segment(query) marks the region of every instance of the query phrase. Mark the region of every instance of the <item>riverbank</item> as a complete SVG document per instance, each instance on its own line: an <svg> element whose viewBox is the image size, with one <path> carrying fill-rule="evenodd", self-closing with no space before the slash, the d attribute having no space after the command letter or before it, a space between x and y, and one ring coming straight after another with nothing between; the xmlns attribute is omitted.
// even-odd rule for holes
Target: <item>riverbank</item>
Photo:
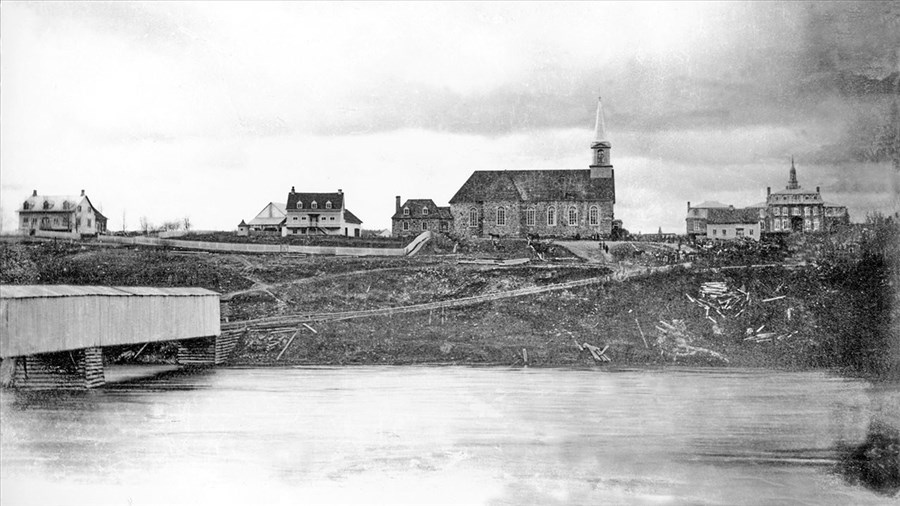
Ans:
<svg viewBox="0 0 900 506"><path fill-rule="evenodd" d="M22 284L44 283L166 286L203 286L223 293L223 326L241 328L241 322L280 318L290 323L262 328L250 324L242 334L230 363L241 365L444 364L612 367L690 365L792 369L836 368L874 375L890 368L892 290L884 265L862 262L806 266L711 270L678 268L670 272L644 275L623 281L602 279L610 275L643 273L649 266L620 262L606 264L586 263L559 246L518 266L478 265L465 260L485 257L495 247L488 241L459 248L463 253L452 254L438 241L423 255L412 258L359 258L191 253L168 250L127 249L101 250L70 244L7 244L0 251L3 283ZM368 315L337 321L333 315L413 307L408 313ZM149 347L140 360L164 360L172 356L172 349ZM503 257L528 255L527 246L509 242L499 249ZM137 350L114 350L106 359L126 363ZM475 303L446 307L444 303L475 298ZM295 317L306 314L304 327Z"/></svg>

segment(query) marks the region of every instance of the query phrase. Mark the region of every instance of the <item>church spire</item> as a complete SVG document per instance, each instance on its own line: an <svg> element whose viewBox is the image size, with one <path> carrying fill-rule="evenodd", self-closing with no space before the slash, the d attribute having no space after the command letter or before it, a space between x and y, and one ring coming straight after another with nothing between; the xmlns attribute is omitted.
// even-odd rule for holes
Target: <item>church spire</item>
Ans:
<svg viewBox="0 0 900 506"><path fill-rule="evenodd" d="M597 108L596 113L595 128L594 143L606 142L605 124L602 107L602 102L600 97L598 97Z"/></svg>
<svg viewBox="0 0 900 506"><path fill-rule="evenodd" d="M791 160L791 166L789 176L789 181L786 189L797 189L800 187L797 178L796 169L794 163L794 158L792 155Z"/></svg>

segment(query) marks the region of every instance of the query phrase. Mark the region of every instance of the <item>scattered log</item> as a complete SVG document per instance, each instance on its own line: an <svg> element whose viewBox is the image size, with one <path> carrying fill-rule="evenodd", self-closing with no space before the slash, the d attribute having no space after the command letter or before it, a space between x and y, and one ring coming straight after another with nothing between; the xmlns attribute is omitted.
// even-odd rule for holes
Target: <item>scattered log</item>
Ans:
<svg viewBox="0 0 900 506"><path fill-rule="evenodd" d="M647 341L639 323L639 321L635 317L635 321L643 342L645 346L645 349L649 349L649 347Z"/></svg>
<svg viewBox="0 0 900 506"><path fill-rule="evenodd" d="M276 361L280 360L280 359L285 352L291 344L300 331L299 327L294 334L291 337L276 358Z"/></svg>
<svg viewBox="0 0 900 506"><path fill-rule="evenodd" d="M762 303L783 299L787 296L783 295L782 296L778 296L765 299L761 300Z"/></svg>
<svg viewBox="0 0 900 506"><path fill-rule="evenodd" d="M318 333L314 328L309 325L305 323L301 324L315 334L319 334Z"/></svg>

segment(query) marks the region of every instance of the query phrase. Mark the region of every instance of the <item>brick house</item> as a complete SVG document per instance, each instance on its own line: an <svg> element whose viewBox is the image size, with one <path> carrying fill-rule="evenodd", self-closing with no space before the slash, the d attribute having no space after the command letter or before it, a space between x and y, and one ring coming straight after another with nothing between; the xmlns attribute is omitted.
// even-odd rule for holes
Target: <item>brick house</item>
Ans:
<svg viewBox="0 0 900 506"><path fill-rule="evenodd" d="M343 191L339 189L336 193L313 193L297 192L293 186L288 195L286 207L286 219L281 235L337 235L351 237L360 237L362 221L345 208L345 197Z"/></svg>
<svg viewBox="0 0 900 506"><path fill-rule="evenodd" d="M598 99L594 141L591 145L593 159L588 169L556 170L513 170L475 171L450 201L454 233L460 237L497 235L515 237L523 237L529 234L554 237L592 237L610 234L614 218L615 189L613 167L610 162L611 145L606 139L601 103Z"/></svg>
<svg viewBox="0 0 900 506"><path fill-rule="evenodd" d="M19 230L24 233L29 233L34 230L61 232L75 232L84 235L95 235L107 232L107 218L95 208L82 189L80 195L39 195L35 189L32 195L26 199L18 211L19 217Z"/></svg>
<svg viewBox="0 0 900 506"><path fill-rule="evenodd" d="M392 217L392 237L400 237L417 235L426 230L430 230L435 232L448 233L452 228L453 219L450 207L439 207L430 199L410 199L401 205L401 197L397 195L395 203L395 213Z"/></svg>

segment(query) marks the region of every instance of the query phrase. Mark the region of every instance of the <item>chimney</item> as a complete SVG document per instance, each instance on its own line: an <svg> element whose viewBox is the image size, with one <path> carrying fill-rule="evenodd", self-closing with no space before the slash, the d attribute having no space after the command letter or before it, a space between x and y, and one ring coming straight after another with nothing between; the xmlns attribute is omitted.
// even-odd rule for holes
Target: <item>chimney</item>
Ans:
<svg viewBox="0 0 900 506"><path fill-rule="evenodd" d="M818 185L816 188L816 193L820 193L820 188Z"/></svg>
<svg viewBox="0 0 900 506"><path fill-rule="evenodd" d="M83 188L81 191L81 196L83 197L85 195L85 191Z"/></svg>
<svg viewBox="0 0 900 506"><path fill-rule="evenodd" d="M342 188L341 190L340 188L336 191L340 194L343 194Z"/></svg>
<svg viewBox="0 0 900 506"><path fill-rule="evenodd" d="M767 187L767 197L770 196L771 192L771 187Z"/></svg>
<svg viewBox="0 0 900 506"><path fill-rule="evenodd" d="M292 186L290 192L290 193L294 194L292 193L295 193L295 188L296 187Z"/></svg>
<svg viewBox="0 0 900 506"><path fill-rule="evenodd" d="M398 213L400 212L401 206L401 195L400 197L399 195L395 197L395 212Z"/></svg>
<svg viewBox="0 0 900 506"><path fill-rule="evenodd" d="M35 190L37 189L33 190L33 192L32 196L35 197L37 196L37 191Z"/></svg>
<svg viewBox="0 0 900 506"><path fill-rule="evenodd" d="M687 201L687 210L690 211L691 205L690 206L690 201Z"/></svg>

